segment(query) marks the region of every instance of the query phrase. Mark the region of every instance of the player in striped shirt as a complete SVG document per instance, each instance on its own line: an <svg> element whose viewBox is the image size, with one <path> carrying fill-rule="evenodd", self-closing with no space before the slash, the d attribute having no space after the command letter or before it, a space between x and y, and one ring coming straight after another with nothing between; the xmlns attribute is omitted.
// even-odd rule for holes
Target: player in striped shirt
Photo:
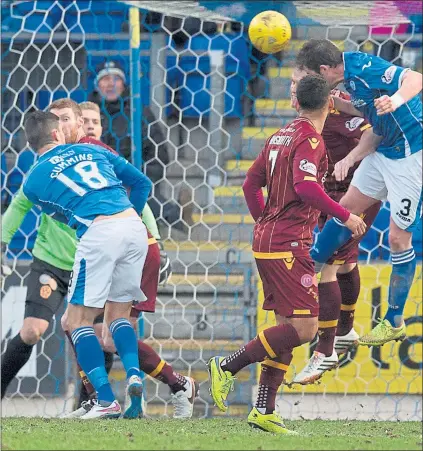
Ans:
<svg viewBox="0 0 423 451"><path fill-rule="evenodd" d="M227 411L227 397L233 386L235 375L243 368L253 363L263 362L256 405L247 417L250 425L272 433L285 434L290 433L275 410L276 393L291 362L293 349L312 340L317 332L319 307L317 284L313 263L309 254L314 230L321 211L338 218L357 236L362 236L366 227L362 219L350 213L325 194L322 184L328 167L325 146L321 134L330 106L330 87L321 76L308 75L298 83L297 96L299 107L299 117L282 128L268 139L263 149L248 172L243 187L248 208L255 221L253 244L253 252L263 285L264 295L263 309L274 311L278 325L260 332L256 338L228 357L214 357L208 362L211 384L211 393L218 408L223 411ZM262 191L263 186L267 186L268 198L265 204Z"/></svg>

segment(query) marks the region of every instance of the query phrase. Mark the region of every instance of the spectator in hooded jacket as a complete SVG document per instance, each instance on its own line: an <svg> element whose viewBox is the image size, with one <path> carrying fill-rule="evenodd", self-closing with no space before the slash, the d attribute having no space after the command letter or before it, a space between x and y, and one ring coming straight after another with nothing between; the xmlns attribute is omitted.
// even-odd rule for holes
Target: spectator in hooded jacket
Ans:
<svg viewBox="0 0 423 451"><path fill-rule="evenodd" d="M126 81L125 72L117 62L109 61L101 65L96 75L96 89L89 95L89 100L99 105L101 112L103 128L102 141L117 151L124 157L129 160L131 159L132 142L131 127L131 106L130 91ZM152 197L149 204L156 218L162 217L169 223L180 229L185 229L184 225L179 220L181 216L188 225L192 225L192 205L189 201L190 194L187 189L181 189L178 200L179 204L167 201L160 189L160 182L164 177L164 168L170 162L165 137L155 115L148 106L144 106L142 117L142 155L145 172L153 183ZM181 209L180 205L185 205L180 216Z"/></svg>

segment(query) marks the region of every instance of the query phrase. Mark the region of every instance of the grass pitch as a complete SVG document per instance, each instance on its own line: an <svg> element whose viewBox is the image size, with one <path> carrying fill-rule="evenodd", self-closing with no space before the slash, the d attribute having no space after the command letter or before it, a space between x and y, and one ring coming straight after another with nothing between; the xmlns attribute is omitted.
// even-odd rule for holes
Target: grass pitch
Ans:
<svg viewBox="0 0 423 451"><path fill-rule="evenodd" d="M122 420L97 420L93 421L21 418L2 419L2 450L9 450L241 450L415 450L422 449L422 433L421 424L417 422L329 421L320 420L287 422L287 426L299 432L300 437L278 436L251 429L244 420L226 418L184 421L164 419Z"/></svg>

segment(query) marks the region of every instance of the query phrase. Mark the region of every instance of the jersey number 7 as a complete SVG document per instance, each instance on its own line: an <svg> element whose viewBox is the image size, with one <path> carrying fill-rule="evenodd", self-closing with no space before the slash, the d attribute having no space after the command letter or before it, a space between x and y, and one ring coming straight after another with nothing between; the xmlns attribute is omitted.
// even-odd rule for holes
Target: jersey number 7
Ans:
<svg viewBox="0 0 423 451"><path fill-rule="evenodd" d="M271 171L270 175L273 176L274 168L275 170L276 160L279 152L276 150L271 150L269 154L269 159L271 163Z"/></svg>

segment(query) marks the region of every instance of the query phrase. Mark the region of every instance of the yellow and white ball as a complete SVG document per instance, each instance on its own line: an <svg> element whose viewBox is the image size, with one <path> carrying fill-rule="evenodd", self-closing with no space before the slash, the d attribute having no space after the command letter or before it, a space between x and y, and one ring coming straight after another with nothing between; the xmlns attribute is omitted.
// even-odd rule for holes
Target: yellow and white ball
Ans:
<svg viewBox="0 0 423 451"><path fill-rule="evenodd" d="M291 38L292 33L291 26L287 18L282 13L270 10L259 13L255 16L250 23L248 32L250 40L255 47L262 52L268 54L272 54L278 52L284 48L284 47Z"/></svg>

